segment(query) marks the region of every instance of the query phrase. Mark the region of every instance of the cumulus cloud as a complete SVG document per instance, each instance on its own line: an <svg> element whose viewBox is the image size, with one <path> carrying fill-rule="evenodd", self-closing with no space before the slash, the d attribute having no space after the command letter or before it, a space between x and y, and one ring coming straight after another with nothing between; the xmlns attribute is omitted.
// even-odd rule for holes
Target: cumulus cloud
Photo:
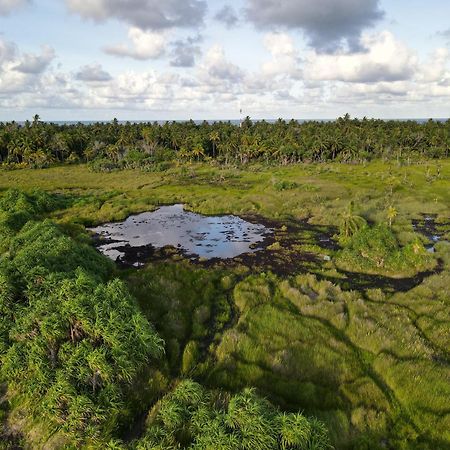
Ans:
<svg viewBox="0 0 450 450"><path fill-rule="evenodd" d="M38 74L44 72L47 68L56 55L52 47L47 46L43 46L41 54L37 55L28 53L24 53L20 60L19 64L14 67L15 70L23 73L34 74Z"/></svg>
<svg viewBox="0 0 450 450"><path fill-rule="evenodd" d="M144 31L136 27L129 28L128 37L131 44L120 44L113 46L107 47L103 50L108 54L121 57L130 57L139 60L157 59L165 53L166 41L164 34L158 32Z"/></svg>
<svg viewBox="0 0 450 450"><path fill-rule="evenodd" d="M68 6L71 11L84 17L98 21L104 21L108 19L115 19L123 21L133 26L147 30L160 30L175 27L196 27L202 24L207 6L205 1L194 0L90 0L65 0Z"/></svg>
<svg viewBox="0 0 450 450"><path fill-rule="evenodd" d="M314 52L308 57L304 73L308 78L316 80L337 80L341 81L371 83L381 81L397 81L410 79L417 69L417 56L406 45L396 39L392 33L386 31L371 35L367 34L362 37L362 42L368 50L351 54L322 54Z"/></svg>
<svg viewBox="0 0 450 450"><path fill-rule="evenodd" d="M196 58L201 55L201 48L198 44L202 41L202 37L200 35L195 37L189 37L185 40L177 40L172 43L172 48L170 65L174 67L193 67L195 64Z"/></svg>
<svg viewBox="0 0 450 450"><path fill-rule="evenodd" d="M374 25L384 14L379 7L379 0L285 0L280 2L279 0L247 0L246 14L248 19L258 27L272 30L275 27L298 29L303 31L309 42L319 52L332 52L341 47L342 43L346 42L350 49L354 50L360 47L360 37L363 30Z"/></svg>
<svg viewBox="0 0 450 450"><path fill-rule="evenodd" d="M202 74L208 76L212 82L222 83L223 82L239 83L244 77L244 71L236 65L227 60L225 54L223 47L219 45L214 45L207 53L200 71Z"/></svg>
<svg viewBox="0 0 450 450"><path fill-rule="evenodd" d="M103 69L101 65L97 63L98 64L86 65L81 67L79 71L75 74L75 78L80 81L89 82L103 82L110 81L112 78L108 72Z"/></svg>
<svg viewBox="0 0 450 450"><path fill-rule="evenodd" d="M42 74L47 68L54 56L54 51L49 47L43 47L40 55L29 54L27 53L21 54L17 46L13 43L0 38L0 95L5 94L15 94L36 90L40 83L40 78Z"/></svg>
<svg viewBox="0 0 450 450"><path fill-rule="evenodd" d="M269 75L288 75L295 78L300 77L301 73L299 66L299 57L292 38L287 33L269 33L264 36L264 45L272 56L272 60L263 64L263 73Z"/></svg>
<svg viewBox="0 0 450 450"><path fill-rule="evenodd" d="M215 14L214 18L215 20L223 23L226 27L231 28L237 25L239 21L239 18L233 7L229 5L225 5Z"/></svg>
<svg viewBox="0 0 450 450"><path fill-rule="evenodd" d="M30 3L30 0L0 0L0 15L7 15L11 13L11 12L24 6Z"/></svg>
<svg viewBox="0 0 450 450"><path fill-rule="evenodd" d="M419 78L423 81L430 82L435 82L446 83L447 80L450 80L450 72L448 68L450 61L450 53L448 49L444 48L439 48L434 51L430 57L428 62L420 66L419 74Z"/></svg>
<svg viewBox="0 0 450 450"><path fill-rule="evenodd" d="M10 61L15 57L17 50L16 46L12 43L0 38L0 64Z"/></svg>

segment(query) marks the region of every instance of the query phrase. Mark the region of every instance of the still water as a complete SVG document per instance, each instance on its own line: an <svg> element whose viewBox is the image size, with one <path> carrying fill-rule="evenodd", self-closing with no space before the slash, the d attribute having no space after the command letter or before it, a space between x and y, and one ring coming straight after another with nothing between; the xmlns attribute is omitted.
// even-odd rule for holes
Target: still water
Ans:
<svg viewBox="0 0 450 450"><path fill-rule="evenodd" d="M265 237L272 233L272 230L260 224L253 224L233 215L223 216L205 216L184 210L183 205L178 204L170 206L164 206L153 212L148 212L132 216L121 222L105 224L89 230L100 236L101 240L98 249L104 254L114 260L121 260L125 255L128 249L149 246L160 248L167 246L174 246L186 254L206 259L217 258L232 258L244 253L254 252L260 249Z"/></svg>

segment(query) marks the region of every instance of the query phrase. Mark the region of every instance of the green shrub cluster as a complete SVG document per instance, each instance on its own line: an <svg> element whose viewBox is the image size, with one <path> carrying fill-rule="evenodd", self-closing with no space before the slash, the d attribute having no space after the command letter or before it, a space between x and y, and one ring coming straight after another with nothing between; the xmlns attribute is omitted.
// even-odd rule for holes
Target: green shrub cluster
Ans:
<svg viewBox="0 0 450 450"><path fill-rule="evenodd" d="M107 155L100 155L88 162L89 169L94 172L111 172L126 169L140 169L144 172L162 172L170 168L173 164L174 155L172 151L160 149L152 155L150 155L136 148L130 148L120 155L120 158L112 158L106 154Z"/></svg>
<svg viewBox="0 0 450 450"><path fill-rule="evenodd" d="M207 450L211 449L232 450L248 449L267 450L320 450L330 448L326 427L320 421L308 418L299 413L282 413L266 400L258 396L254 390L247 389L233 396L225 395L221 392L207 391L199 384L189 380L185 380L159 402L155 406L148 417L148 426L144 436L135 443L135 450L160 449L178 449Z"/></svg>
<svg viewBox="0 0 450 450"><path fill-rule="evenodd" d="M432 256L428 253L419 239L413 241L403 247L400 246L392 230L386 224L379 224L374 226L364 226L355 232L352 237L348 240L346 246L337 256L335 261L338 267L348 270L360 272L381 273L379 274L392 273L398 274L413 273L425 269L430 268L434 262Z"/></svg>
<svg viewBox="0 0 450 450"><path fill-rule="evenodd" d="M29 220L52 208L54 204L44 195L31 196L16 191L6 193L0 204L4 212L20 218L12 227L5 225L7 232L17 231L10 239L8 252L0 256L0 376L18 405L23 405L28 413L39 422L45 423L46 432L60 431L69 436L72 442L88 439L103 439L116 431L127 407L127 391L151 360L161 355L164 344L139 309L123 282L117 280L107 281L112 264L92 248L65 235L60 227L48 220L38 222Z"/></svg>
<svg viewBox="0 0 450 450"><path fill-rule="evenodd" d="M281 181L276 181L274 182L274 186L275 190L280 191L290 190L294 189L298 186L296 182L285 180L279 180Z"/></svg>
<svg viewBox="0 0 450 450"><path fill-rule="evenodd" d="M44 191L35 191L30 193L26 193L17 189L8 189L0 199L0 252L6 250L12 237L30 220L38 220L44 214L64 206L65 202L63 197L49 194Z"/></svg>

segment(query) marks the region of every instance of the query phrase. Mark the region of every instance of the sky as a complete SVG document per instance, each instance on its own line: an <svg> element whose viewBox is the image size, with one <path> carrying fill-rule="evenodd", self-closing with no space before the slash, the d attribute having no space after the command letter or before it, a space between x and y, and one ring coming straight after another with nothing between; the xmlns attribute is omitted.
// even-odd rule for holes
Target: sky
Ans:
<svg viewBox="0 0 450 450"><path fill-rule="evenodd" d="M263 0L0 0L0 121L25 120L39 114L42 120L135 120L236 119L247 115L254 119L332 119L348 113L353 117L404 118L448 118L450 114L450 0Z"/></svg>

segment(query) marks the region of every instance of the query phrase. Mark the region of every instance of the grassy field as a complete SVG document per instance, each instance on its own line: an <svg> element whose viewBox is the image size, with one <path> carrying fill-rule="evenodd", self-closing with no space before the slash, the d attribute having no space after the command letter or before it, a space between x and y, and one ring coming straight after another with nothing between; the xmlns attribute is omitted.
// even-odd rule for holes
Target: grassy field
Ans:
<svg viewBox="0 0 450 450"><path fill-rule="evenodd" d="M166 388L170 379L190 377L210 388L224 388L234 394L246 387L255 387L275 404L288 411L302 410L325 421L335 448L376 449L441 449L450 448L450 298L449 294L450 278L450 161L436 161L419 165L401 166L394 163L375 162L365 165L326 164L273 167L251 166L244 170L195 164L158 173L127 170L100 174L91 172L84 165L64 166L38 170L0 171L0 188L41 189L62 194L67 198L67 208L52 212L50 216L75 236L83 232L83 226L123 219L133 213L151 210L162 204L184 203L188 209L207 214L233 213L269 221L276 226L274 244L253 259L239 258L227 263L192 263L175 254L163 261L152 261L142 270L115 270L115 274L126 282L139 305L166 343L166 357L160 369ZM388 223L387 206L396 208L392 229L401 248L415 241L427 243L425 236L414 234L412 220L432 215L442 237L433 254L427 253L416 267L382 269L340 265L341 249L321 247L318 236L337 234L343 213L351 200L356 213L370 224Z"/></svg>

